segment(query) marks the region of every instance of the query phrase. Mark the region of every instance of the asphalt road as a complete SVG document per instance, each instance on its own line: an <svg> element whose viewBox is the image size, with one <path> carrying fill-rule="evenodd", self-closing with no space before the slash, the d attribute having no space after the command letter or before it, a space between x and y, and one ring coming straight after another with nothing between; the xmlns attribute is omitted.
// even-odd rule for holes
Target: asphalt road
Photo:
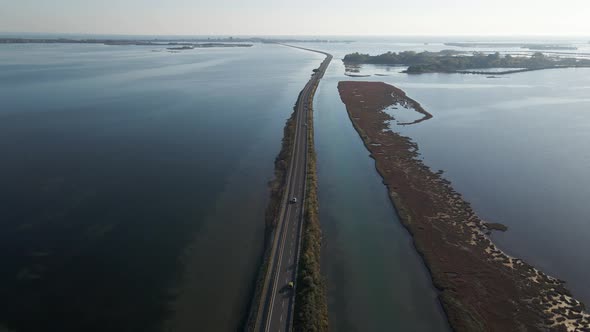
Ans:
<svg viewBox="0 0 590 332"><path fill-rule="evenodd" d="M275 332L281 332L290 331L292 327L295 296L295 290L288 287L288 282L294 282L297 288L296 279L297 267L299 255L304 212L303 208L305 188L308 134L307 119L308 111L311 105L314 91L333 57L323 52L304 48L296 47L305 50L325 54L326 58L315 73L311 77L299 96L296 112L295 139L292 161L289 167L286 188L286 194L283 198L271 249L269 268L262 294L261 310L257 320L256 331ZM297 197L297 203L289 203L293 197Z"/></svg>

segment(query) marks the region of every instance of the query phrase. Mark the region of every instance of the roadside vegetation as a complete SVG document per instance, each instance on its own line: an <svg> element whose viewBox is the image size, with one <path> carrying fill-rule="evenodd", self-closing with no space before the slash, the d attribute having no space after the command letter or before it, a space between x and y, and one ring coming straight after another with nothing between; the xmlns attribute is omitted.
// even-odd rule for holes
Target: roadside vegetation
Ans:
<svg viewBox="0 0 590 332"><path fill-rule="evenodd" d="M305 331L324 332L328 331L328 312L325 286L325 282L320 271L321 244L322 236L319 219L319 208L317 190L316 157L314 148L313 125L313 109L309 107L306 131L308 138L307 142L305 198L303 202L305 210L297 275L293 327L294 331ZM296 112L301 95L301 91L293 112L285 124L281 150L275 160L275 176L269 183L270 197L265 216L266 233L265 240L265 252L259 272L248 318L245 327L245 331L253 331L255 326L262 299L261 297L265 279L268 270L270 254L272 246L272 234L275 229L283 197L293 150L295 136ZM316 84L310 98L310 106L316 88Z"/></svg>
<svg viewBox="0 0 590 332"><path fill-rule="evenodd" d="M476 52L469 54L452 50L445 50L438 52L422 52L406 51L397 53L391 52L373 56L366 54L355 53L347 54L342 61L347 64L376 64L408 66L406 73L412 74L427 73L463 73L490 74L481 69L494 68L501 68L514 69L504 72L497 72L493 74L503 74L524 71L556 68L575 67L590 67L590 60L586 59L553 57L547 56L540 52L536 52L530 56L522 56L502 55L498 52L490 54ZM469 71L477 68L478 71Z"/></svg>
<svg viewBox="0 0 590 332"><path fill-rule="evenodd" d="M287 174L292 153L295 136L295 122L296 114L295 109L285 124L282 142L282 147L278 155L275 159L275 165L274 178L269 182L270 196L265 215L265 222L267 234L275 229L281 202L282 201L287 178Z"/></svg>
<svg viewBox="0 0 590 332"><path fill-rule="evenodd" d="M257 278L252 302L246 324L245 331L253 331L256 323L257 314L260 309L261 297L265 278L267 273L270 254L272 246L272 233L276 226L276 222L280 211L280 205L284 194L290 160L292 154L295 130L295 118L296 114L295 109L285 124L281 150L275 159L275 164L274 177L269 183L270 198L265 213L265 245L264 252Z"/></svg>
<svg viewBox="0 0 590 332"><path fill-rule="evenodd" d="M307 174L304 221L302 239L302 245L299 261L293 326L295 331L313 331L317 332L328 331L329 324L325 282L320 271L320 264L322 235L319 218L319 205L317 191L316 154L314 149L313 110L310 106L308 116L307 131L308 137L307 160Z"/></svg>

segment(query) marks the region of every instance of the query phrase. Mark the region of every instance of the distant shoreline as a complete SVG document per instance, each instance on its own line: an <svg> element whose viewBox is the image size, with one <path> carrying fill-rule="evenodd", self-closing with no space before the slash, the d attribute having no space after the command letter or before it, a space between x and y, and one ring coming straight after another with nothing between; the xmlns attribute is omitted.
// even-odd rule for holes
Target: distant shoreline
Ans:
<svg viewBox="0 0 590 332"><path fill-rule="evenodd" d="M574 46L567 44L542 44L520 43L516 42L510 43L500 43L472 42L448 42L443 45L449 46L469 48L476 48L480 47L487 48L503 47L514 48L519 48L533 50L577 50L578 48Z"/></svg>
<svg viewBox="0 0 590 332"><path fill-rule="evenodd" d="M466 74L483 75L490 75L494 76L499 75L505 75L525 72L545 70L552 69L556 69L579 68L590 68L587 66L576 66L572 65L570 66L556 66L550 67L532 68L518 69L502 71L498 72L490 71L471 71L467 70L463 71L455 71L450 73Z"/></svg>
<svg viewBox="0 0 590 332"><path fill-rule="evenodd" d="M284 43L286 42L293 43L350 43L354 41L347 40L339 41L335 40L313 39L288 39L260 38L256 37L250 38L235 38L231 37L225 38L193 38L177 39L173 38L137 39L132 38L126 39L102 38L35 38L13 37L0 38L0 44L93 44L116 45L158 46L194 45L207 44L211 44L218 45L222 44L226 45L230 44L244 47L245 43Z"/></svg>
<svg viewBox="0 0 590 332"><path fill-rule="evenodd" d="M249 47L253 46L252 44L223 42L204 42L194 41L190 42L184 41L158 40L145 40L123 39L119 40L111 39L68 39L62 38L54 39L32 38L0 38L0 44L99 44L113 46L124 46L128 45L137 46L174 46L168 49L188 49L197 48L220 47Z"/></svg>

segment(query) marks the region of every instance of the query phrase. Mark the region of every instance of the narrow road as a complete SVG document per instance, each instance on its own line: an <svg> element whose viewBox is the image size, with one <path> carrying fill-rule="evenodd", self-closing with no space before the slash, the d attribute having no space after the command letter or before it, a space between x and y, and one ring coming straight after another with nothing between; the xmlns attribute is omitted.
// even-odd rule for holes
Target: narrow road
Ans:
<svg viewBox="0 0 590 332"><path fill-rule="evenodd" d="M326 55L325 59L317 70L311 77L299 96L296 111L295 136L292 156L288 171L285 192L282 202L272 244L268 271L264 283L259 313L256 322L255 331L274 332L286 332L292 330L293 312L295 299L296 279L303 223L307 158L308 130L307 124L309 111L313 101L313 94L333 57L329 53L288 45L283 45ZM295 282L295 289L289 289L289 282ZM297 198L297 203L289 203L293 197Z"/></svg>

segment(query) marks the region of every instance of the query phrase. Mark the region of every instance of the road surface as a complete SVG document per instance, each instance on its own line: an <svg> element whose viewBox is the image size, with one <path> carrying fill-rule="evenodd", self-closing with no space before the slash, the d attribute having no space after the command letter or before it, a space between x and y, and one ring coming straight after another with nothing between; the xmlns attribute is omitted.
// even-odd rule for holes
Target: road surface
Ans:
<svg viewBox="0 0 590 332"><path fill-rule="evenodd" d="M314 50L292 46L289 46L309 51L323 54L327 56L318 69L311 77L299 96L296 110L295 135L292 159L288 170L284 196L282 202L272 244L268 270L263 287L261 304L256 323L255 331L273 332L285 332L290 331L292 326L295 295L295 290L288 287L288 282L294 282L296 287L296 277L299 254L304 212L304 199L306 175L307 147L308 138L307 127L307 117L309 109L312 105L313 94L332 58L330 54ZM289 203L293 197L297 197L297 203Z"/></svg>

